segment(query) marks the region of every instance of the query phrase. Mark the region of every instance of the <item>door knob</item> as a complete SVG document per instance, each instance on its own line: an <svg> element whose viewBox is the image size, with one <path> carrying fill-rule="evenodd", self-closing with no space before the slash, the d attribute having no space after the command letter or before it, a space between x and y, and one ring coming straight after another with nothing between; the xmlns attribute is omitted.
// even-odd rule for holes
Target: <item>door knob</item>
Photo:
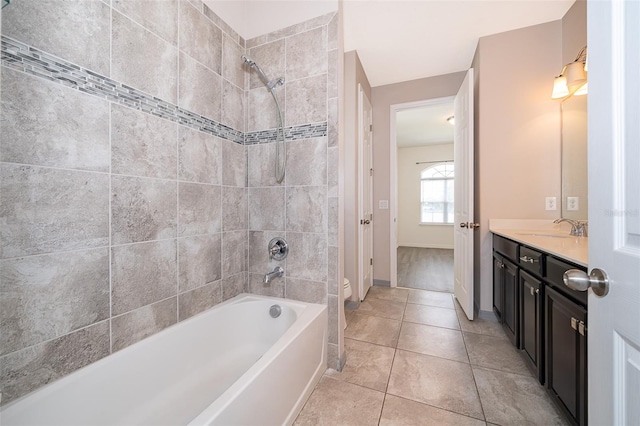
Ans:
<svg viewBox="0 0 640 426"><path fill-rule="evenodd" d="M371 223L371 221L369 220L362 220L359 222L363 225L367 225Z"/></svg>
<svg viewBox="0 0 640 426"><path fill-rule="evenodd" d="M594 268L588 276L586 272L576 269L567 270L563 275L563 281L566 286L577 291L586 291L591 287L595 295L602 297L608 293L609 289L609 281L607 275L602 269Z"/></svg>
<svg viewBox="0 0 640 426"><path fill-rule="evenodd" d="M468 227L468 223L462 222L461 224L460 222L460 227L462 228L466 228Z"/></svg>
<svg viewBox="0 0 640 426"><path fill-rule="evenodd" d="M468 227L471 229L475 229L480 227L480 224L478 223L468 223Z"/></svg>

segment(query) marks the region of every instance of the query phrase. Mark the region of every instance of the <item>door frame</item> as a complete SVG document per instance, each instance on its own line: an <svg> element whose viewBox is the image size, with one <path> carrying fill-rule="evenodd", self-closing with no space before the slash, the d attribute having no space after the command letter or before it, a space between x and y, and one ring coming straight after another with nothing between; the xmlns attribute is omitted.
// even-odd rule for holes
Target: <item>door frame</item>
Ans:
<svg viewBox="0 0 640 426"><path fill-rule="evenodd" d="M364 99L366 99L371 109L371 126L372 122L373 107L369 98L363 89L361 84L358 82L358 97L357 101L358 117L358 207L357 209L358 221L363 219L363 213L366 209L364 205L364 184L363 180L364 164L364 130ZM364 265L364 235L362 225L358 225L358 277L359 299L362 301L366 295L364 289L364 278L365 274ZM370 167L373 167L373 140L371 140L371 146L368 154ZM370 189L370 195L371 211L373 214L373 179L371 175ZM373 257L373 223L370 223L370 228L371 260ZM373 283L373 264L371 270L371 283Z"/></svg>
<svg viewBox="0 0 640 426"><path fill-rule="evenodd" d="M390 168L390 177L389 206L390 212L389 216L390 242L390 287L397 287L397 256L398 238L397 234L398 192L397 184L398 180L397 159L396 113L404 110L446 103L451 103L455 100L455 95L442 97L390 105L390 150L389 154Z"/></svg>

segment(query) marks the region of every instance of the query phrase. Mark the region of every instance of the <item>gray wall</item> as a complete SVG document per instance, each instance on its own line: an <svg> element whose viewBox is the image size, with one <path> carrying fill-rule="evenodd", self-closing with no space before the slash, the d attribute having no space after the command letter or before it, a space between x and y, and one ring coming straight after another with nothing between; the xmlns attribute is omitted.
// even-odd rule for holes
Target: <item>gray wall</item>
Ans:
<svg viewBox="0 0 640 426"><path fill-rule="evenodd" d="M261 119L245 105L254 105L250 83L237 58L245 51L245 41L199 1L112 1L112 7L101 1L24 0L11 3L2 13L3 52L10 58L1 66L2 119L0 137L0 380L3 404L248 289L248 266L252 251L249 230L256 219L249 200L258 204L261 199L248 188L247 152L259 147L244 147L247 118ZM326 139L291 142L288 183L283 198L317 216L317 192L324 192L322 229L308 229L307 214L288 215L285 230L296 254L289 258L287 298L332 302L327 257L338 207L331 199L327 176L322 182L295 181L297 157L309 160L317 154L328 171L338 158L327 160ZM320 22L300 24L305 28L320 27L325 36L324 77L303 78L304 69L291 70L287 76L292 106L301 96L321 110L331 86L331 55L328 16ZM327 121L326 107L322 116L309 109L303 117L287 116L287 125ZM320 247L319 276L308 276L307 261L313 262ZM337 323L337 303L332 304L330 324ZM324 80L324 93L309 83ZM300 135L318 133L297 125ZM273 164L267 164L263 174L271 177ZM264 293L266 289L250 286L253 292ZM308 206L303 201L311 196L315 203ZM267 252L261 241L259 253Z"/></svg>

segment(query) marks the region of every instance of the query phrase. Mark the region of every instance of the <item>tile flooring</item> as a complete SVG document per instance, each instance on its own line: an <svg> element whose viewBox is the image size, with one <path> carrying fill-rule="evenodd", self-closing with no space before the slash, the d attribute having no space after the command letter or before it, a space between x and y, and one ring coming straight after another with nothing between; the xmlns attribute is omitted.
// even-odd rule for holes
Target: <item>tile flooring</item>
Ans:
<svg viewBox="0 0 640 426"><path fill-rule="evenodd" d="M347 311L348 326L345 332L346 364L342 372L327 370L296 420L296 425L562 425L567 424L526 366L520 355L507 339L502 329L493 316L468 321L450 293L434 292L401 288L373 287L357 311Z"/></svg>
<svg viewBox="0 0 640 426"><path fill-rule="evenodd" d="M444 291L453 292L453 279L454 275L453 264L453 250L449 249L417 248L400 246L397 250L397 277L399 286L404 287L437 291Z"/></svg>

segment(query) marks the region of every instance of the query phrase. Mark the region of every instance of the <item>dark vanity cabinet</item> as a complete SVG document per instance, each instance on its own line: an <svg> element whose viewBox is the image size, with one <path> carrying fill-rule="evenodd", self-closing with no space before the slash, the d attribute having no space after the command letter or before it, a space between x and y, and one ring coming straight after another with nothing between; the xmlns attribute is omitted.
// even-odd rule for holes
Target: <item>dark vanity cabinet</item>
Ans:
<svg viewBox="0 0 640 426"><path fill-rule="evenodd" d="M550 396L573 424L582 426L587 424L587 345L587 293L572 290L565 286L562 279L564 272L570 269L587 269L544 252L494 234L493 240L494 248L493 309L511 342L518 348L541 384L545 385Z"/></svg>
<svg viewBox="0 0 640 426"><path fill-rule="evenodd" d="M543 356L543 342L542 317L544 314L543 308L544 298L544 287L543 283L532 275L524 271L520 271L519 275L520 307L520 347L526 360L541 384L544 383Z"/></svg>

